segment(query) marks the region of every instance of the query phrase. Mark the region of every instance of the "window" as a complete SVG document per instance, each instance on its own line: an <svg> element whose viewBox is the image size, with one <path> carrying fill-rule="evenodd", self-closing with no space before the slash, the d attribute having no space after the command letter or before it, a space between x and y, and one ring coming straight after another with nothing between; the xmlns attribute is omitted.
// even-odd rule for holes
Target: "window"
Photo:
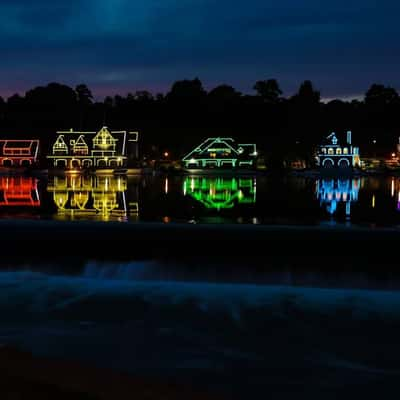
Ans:
<svg viewBox="0 0 400 400"><path fill-rule="evenodd" d="M334 149L333 148L329 148L328 150L328 154L331 155L335 154L334 153Z"/></svg>
<svg viewBox="0 0 400 400"><path fill-rule="evenodd" d="M342 149L341 148L337 148L336 150L336 154L339 155L343 154L342 153Z"/></svg>
<svg viewBox="0 0 400 400"><path fill-rule="evenodd" d="M343 154L346 155L348 155L348 148L344 148L343 150Z"/></svg>
<svg viewBox="0 0 400 400"><path fill-rule="evenodd" d="M30 149L28 148L5 148L4 151L4 155L16 156L21 155L30 155Z"/></svg>
<svg viewBox="0 0 400 400"><path fill-rule="evenodd" d="M88 148L81 147L76 149L75 148L74 154L77 155L88 155L89 151L88 152Z"/></svg>

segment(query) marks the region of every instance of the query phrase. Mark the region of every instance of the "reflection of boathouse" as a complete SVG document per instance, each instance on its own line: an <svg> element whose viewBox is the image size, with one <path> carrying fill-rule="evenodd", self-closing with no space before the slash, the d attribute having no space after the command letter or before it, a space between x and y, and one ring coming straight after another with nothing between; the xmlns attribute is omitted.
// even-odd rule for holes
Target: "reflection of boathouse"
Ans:
<svg viewBox="0 0 400 400"><path fill-rule="evenodd" d="M53 161L54 167L70 169L89 168L119 168L128 166L130 160L134 160L138 158L138 132L116 131L110 131L107 127L103 127L99 132L82 132L72 131L58 132L56 140L52 147L52 152L47 158Z"/></svg>
<svg viewBox="0 0 400 400"><path fill-rule="evenodd" d="M41 203L37 186L38 182L36 178L17 176L4 176L0 178L0 207L39 207Z"/></svg>
<svg viewBox="0 0 400 400"><path fill-rule="evenodd" d="M79 217L83 218L92 217L102 220L108 220L111 218L119 219L138 215L138 205L137 201L130 202L127 196L127 178L123 176L94 176L68 175L64 177L53 177L52 182L49 182L48 191L53 193L53 199L58 210L58 214L69 218Z"/></svg>
<svg viewBox="0 0 400 400"><path fill-rule="evenodd" d="M360 167L360 161L359 148L352 145L352 134L349 130L347 133L347 143L343 145L340 144L335 133L333 133L327 137L325 142L319 147L317 158L317 162L319 166L325 169L337 168L344 169L356 167Z"/></svg>
<svg viewBox="0 0 400 400"><path fill-rule="evenodd" d="M233 208L238 204L254 204L256 201L256 184L254 178L220 178L198 177L187 177L184 182L183 189L185 195L189 195L203 204L206 208L213 209L229 209Z"/></svg>
<svg viewBox="0 0 400 400"><path fill-rule="evenodd" d="M6 167L28 167L37 163L38 159L39 147L39 140L15 140L0 140L0 165Z"/></svg>
<svg viewBox="0 0 400 400"><path fill-rule="evenodd" d="M344 204L345 208L346 216L350 216L351 212L351 204L358 201L358 194L360 189L361 181L358 177L358 179L322 179L317 181L316 186L316 193L321 205L326 209L328 213L332 215L337 211L339 204Z"/></svg>
<svg viewBox="0 0 400 400"><path fill-rule="evenodd" d="M211 167L224 168L247 167L254 167L257 154L256 144L236 144L232 138L209 138L202 143L182 159L183 163L186 168L204 168Z"/></svg>

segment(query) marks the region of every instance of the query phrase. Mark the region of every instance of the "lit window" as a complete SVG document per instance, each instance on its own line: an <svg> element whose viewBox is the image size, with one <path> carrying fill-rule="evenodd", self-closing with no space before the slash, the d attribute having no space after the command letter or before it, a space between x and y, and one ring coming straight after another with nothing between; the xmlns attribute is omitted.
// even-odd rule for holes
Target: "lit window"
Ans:
<svg viewBox="0 0 400 400"><path fill-rule="evenodd" d="M339 155L343 154L342 153L342 152L341 148L337 148L336 150L336 154Z"/></svg>
<svg viewBox="0 0 400 400"><path fill-rule="evenodd" d="M334 149L333 148L329 148L328 150L328 154L331 155L335 154L334 153Z"/></svg>
<svg viewBox="0 0 400 400"><path fill-rule="evenodd" d="M343 150L343 154L346 155L348 154L348 148L344 148Z"/></svg>

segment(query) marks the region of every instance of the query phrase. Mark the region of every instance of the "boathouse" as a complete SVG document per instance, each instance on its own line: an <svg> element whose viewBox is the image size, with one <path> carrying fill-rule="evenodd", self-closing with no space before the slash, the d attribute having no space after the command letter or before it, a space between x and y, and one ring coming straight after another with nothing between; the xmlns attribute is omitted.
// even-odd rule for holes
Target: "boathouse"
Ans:
<svg viewBox="0 0 400 400"><path fill-rule="evenodd" d="M26 140L4 139L0 141L0 165L4 167L28 167L32 165L37 163L38 159L39 147L39 140Z"/></svg>
<svg viewBox="0 0 400 400"><path fill-rule="evenodd" d="M217 137L215 138L209 138L202 143L189 153L182 159L185 168L226 168L249 167L254 167L258 153L255 144L237 144L233 138L223 138Z"/></svg>
<svg viewBox="0 0 400 400"><path fill-rule="evenodd" d="M123 168L128 166L130 160L138 158L138 132L116 131L110 131L107 127L103 127L100 131L96 132L64 131L57 132L57 137L47 158L52 161L55 168L70 169L99 168Z"/></svg>
<svg viewBox="0 0 400 400"><path fill-rule="evenodd" d="M324 169L330 169L334 168L347 169L361 166L360 165L360 159L359 148L352 145L352 131L347 131L347 139L345 144L341 144L333 131L325 140L323 144L319 147L317 157L317 164Z"/></svg>

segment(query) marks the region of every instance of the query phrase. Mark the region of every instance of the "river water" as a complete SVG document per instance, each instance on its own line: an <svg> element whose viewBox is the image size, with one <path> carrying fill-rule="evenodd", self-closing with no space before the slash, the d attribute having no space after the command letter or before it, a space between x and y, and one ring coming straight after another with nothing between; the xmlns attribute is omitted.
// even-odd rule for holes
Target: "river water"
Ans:
<svg viewBox="0 0 400 400"><path fill-rule="evenodd" d="M137 222L227 223L250 224L297 224L301 225L332 224L355 224L369 227L378 226L398 227L400 220L400 178L394 177L326 178L246 176L173 176L166 177L154 176L132 177L107 175L87 176L70 174L64 177L51 177L40 179L28 177L0 176L0 218L16 218Z"/></svg>

